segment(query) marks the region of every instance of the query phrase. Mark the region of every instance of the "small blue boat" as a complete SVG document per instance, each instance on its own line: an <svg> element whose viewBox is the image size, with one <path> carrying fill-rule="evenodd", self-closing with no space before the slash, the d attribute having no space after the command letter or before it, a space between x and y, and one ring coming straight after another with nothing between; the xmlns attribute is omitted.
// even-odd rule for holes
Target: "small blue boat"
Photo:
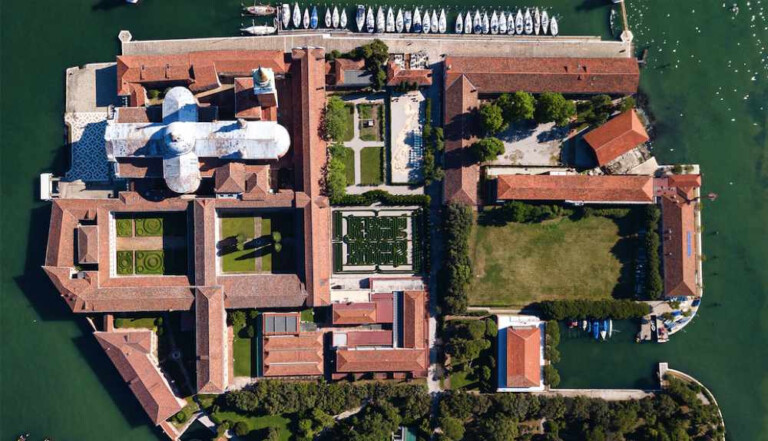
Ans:
<svg viewBox="0 0 768 441"><path fill-rule="evenodd" d="M607 335L607 332L609 328L609 321L605 318L602 322L600 335L603 340L605 340Z"/></svg>
<svg viewBox="0 0 768 441"><path fill-rule="evenodd" d="M596 320L592 322L592 332L593 336L596 340L599 339L600 333L600 322Z"/></svg>
<svg viewBox="0 0 768 441"><path fill-rule="evenodd" d="M310 19L310 26L312 29L316 29L318 25L318 19L317 10L316 6L313 6Z"/></svg>

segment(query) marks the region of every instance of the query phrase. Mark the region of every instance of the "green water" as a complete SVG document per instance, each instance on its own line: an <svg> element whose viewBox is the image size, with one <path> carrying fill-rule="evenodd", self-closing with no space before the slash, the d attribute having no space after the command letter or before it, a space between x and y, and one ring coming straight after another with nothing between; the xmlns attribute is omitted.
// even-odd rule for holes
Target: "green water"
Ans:
<svg viewBox="0 0 768 441"><path fill-rule="evenodd" d="M639 48L650 44L650 61L642 76L642 89L650 96L651 109L659 121L656 154L663 161L696 161L704 166L705 192L716 191L721 198L705 205L705 297L702 309L692 325L666 345L635 345L630 338L635 329L626 329L610 343L598 344L583 338L565 338L561 346L564 361L559 365L565 387L630 387L652 385L655 362L664 361L699 378L711 388L722 407L731 440L768 440L768 240L768 148L766 134L768 91L764 44L768 38L758 0L752 0L752 12L743 0L738 20L731 20L719 2L627 0ZM63 137L64 68L75 65L113 60L119 48L115 37L120 29L130 29L137 39L194 37L231 35L240 24L237 1L191 0L145 0L137 7L124 6L121 0L3 1L2 5L1 80L0 198L2 281L0 296L0 397L0 438L9 439L23 430L62 440L149 440L158 438L144 414L81 321L73 318L39 268L43 261L49 214L49 205L36 201L38 174L47 170L63 175L69 160ZM561 17L561 34L608 35L608 0L545 0L526 2L551 6ZM751 28L750 15L757 15Z"/></svg>

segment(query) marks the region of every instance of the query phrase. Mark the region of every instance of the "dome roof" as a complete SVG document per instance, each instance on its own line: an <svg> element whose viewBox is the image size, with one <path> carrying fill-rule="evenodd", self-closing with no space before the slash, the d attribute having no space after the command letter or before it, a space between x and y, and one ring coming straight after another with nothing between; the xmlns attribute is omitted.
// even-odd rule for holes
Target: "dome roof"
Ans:
<svg viewBox="0 0 768 441"><path fill-rule="evenodd" d="M198 105L194 96L190 90L184 87L178 86L169 90L164 97L162 105L162 110L163 122L170 123L177 121L198 121Z"/></svg>
<svg viewBox="0 0 768 441"><path fill-rule="evenodd" d="M177 156L194 150L196 139L193 126L189 124L181 122L174 122L165 127L164 142L165 151L172 156Z"/></svg>

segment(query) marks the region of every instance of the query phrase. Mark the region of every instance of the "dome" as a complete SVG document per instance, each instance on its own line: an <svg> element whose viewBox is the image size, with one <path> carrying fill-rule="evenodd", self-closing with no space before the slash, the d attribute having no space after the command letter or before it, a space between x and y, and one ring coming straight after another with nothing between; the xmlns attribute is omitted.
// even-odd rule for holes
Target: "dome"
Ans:
<svg viewBox="0 0 768 441"><path fill-rule="evenodd" d="M194 150L195 143L194 127L190 124L187 124L182 122L174 122L165 127L164 141L165 151L172 156L177 156Z"/></svg>
<svg viewBox="0 0 768 441"><path fill-rule="evenodd" d="M171 89L167 92L163 100L162 108L163 122L170 123L177 121L198 121L198 106L195 98L191 91L184 87L178 86Z"/></svg>

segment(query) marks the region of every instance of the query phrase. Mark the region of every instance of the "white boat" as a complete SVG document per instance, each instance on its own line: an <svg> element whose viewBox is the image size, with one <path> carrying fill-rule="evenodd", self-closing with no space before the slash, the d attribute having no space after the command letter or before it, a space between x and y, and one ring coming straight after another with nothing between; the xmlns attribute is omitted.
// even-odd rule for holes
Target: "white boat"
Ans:
<svg viewBox="0 0 768 441"><path fill-rule="evenodd" d="M373 11L371 7L369 7L367 11L366 20L367 31L372 34L374 31L375 22L374 17Z"/></svg>
<svg viewBox="0 0 768 441"><path fill-rule="evenodd" d="M405 31L406 33L410 32L412 25L413 21L412 20L412 11L408 10L406 10L404 14L404 25Z"/></svg>
<svg viewBox="0 0 768 441"><path fill-rule="evenodd" d="M283 28L288 28L290 24L291 17L290 6L289 4L284 4L282 5L281 16Z"/></svg>
<svg viewBox="0 0 768 441"><path fill-rule="evenodd" d="M348 20L347 15L345 7L342 11L340 18L340 22L339 24L341 29L346 29Z"/></svg>
<svg viewBox="0 0 768 441"><path fill-rule="evenodd" d="M275 7L268 5L251 5L253 6L248 6L244 9L248 14L256 16L265 16L274 15L277 11Z"/></svg>
<svg viewBox="0 0 768 441"><path fill-rule="evenodd" d="M609 338L612 337L613 329L613 324L612 320L613 319L609 320L608 335Z"/></svg>
<svg viewBox="0 0 768 441"><path fill-rule="evenodd" d="M376 32L381 33L385 32L385 15L383 9L379 6L377 10L376 21Z"/></svg>
<svg viewBox="0 0 768 441"><path fill-rule="evenodd" d="M332 25L332 16L330 8L326 8L325 19L324 18L326 28L330 28Z"/></svg>
<svg viewBox="0 0 768 441"><path fill-rule="evenodd" d="M339 15L338 8L334 6L333 12L332 15L332 24L333 28L338 28L339 26L340 17Z"/></svg>
<svg viewBox="0 0 768 441"><path fill-rule="evenodd" d="M607 335L607 333L606 329L601 329L600 332L600 336L602 340L605 340Z"/></svg>
<svg viewBox="0 0 768 441"><path fill-rule="evenodd" d="M304 10L303 19L302 24L303 22L303 26L305 29L310 27L310 17L309 8L308 8Z"/></svg>
<svg viewBox="0 0 768 441"><path fill-rule="evenodd" d="M515 21L514 14L510 11L509 13L508 11L507 22L507 30L508 34L512 35L515 34Z"/></svg>
<svg viewBox="0 0 768 441"><path fill-rule="evenodd" d="M499 24L498 17L496 13L496 11L493 11L490 21L490 31L493 35L498 34L499 30Z"/></svg>
<svg viewBox="0 0 768 441"><path fill-rule="evenodd" d="M551 17L550 22L550 32L552 36L557 36L559 31L557 20L555 17Z"/></svg>
<svg viewBox="0 0 768 441"><path fill-rule="evenodd" d="M527 9L524 17L525 27L525 33L529 35L532 34L533 30L533 22L531 14L529 9Z"/></svg>
<svg viewBox="0 0 768 441"><path fill-rule="evenodd" d="M534 8L533 18L534 28L534 32L537 36L540 32L541 26L541 19L540 12L538 8Z"/></svg>
<svg viewBox="0 0 768 441"><path fill-rule="evenodd" d="M523 34L524 30L524 23L523 16L520 10L518 10L516 15L515 24L515 33L519 35Z"/></svg>
<svg viewBox="0 0 768 441"><path fill-rule="evenodd" d="M272 34L276 32L276 28L274 26L262 25L253 25L253 26L242 28L241 31L248 34L258 36L264 35L268 35Z"/></svg>
<svg viewBox="0 0 768 441"><path fill-rule="evenodd" d="M499 34L506 34L508 29L507 26L507 18L503 10L500 14L498 22L498 30Z"/></svg>
<svg viewBox="0 0 768 441"><path fill-rule="evenodd" d="M473 21L473 33L478 34L482 33L482 18L478 10L476 10Z"/></svg>
<svg viewBox="0 0 768 441"><path fill-rule="evenodd" d="M459 14L456 20L455 27L455 34L459 34L463 33L463 18L461 14Z"/></svg>
<svg viewBox="0 0 768 441"><path fill-rule="evenodd" d="M414 32L418 33L422 32L422 22L421 15L419 11L418 7L414 9L413 24L413 28Z"/></svg>
<svg viewBox="0 0 768 441"><path fill-rule="evenodd" d="M471 13L468 11L465 16L463 26L465 35L466 34L471 34L473 29L472 28L472 20ZM458 18L461 19L461 16Z"/></svg>
<svg viewBox="0 0 768 441"><path fill-rule="evenodd" d="M587 329L587 322L588 324L587 320L582 320L581 324L582 330L586 331Z"/></svg>
<svg viewBox="0 0 768 441"><path fill-rule="evenodd" d="M441 12L439 16L438 25L438 29L439 33L445 33L447 29L447 22L446 15L444 9L441 9Z"/></svg>
<svg viewBox="0 0 768 441"><path fill-rule="evenodd" d="M404 28L404 22L402 9L399 8L395 20L395 29L398 33L402 33Z"/></svg>
<svg viewBox="0 0 768 441"><path fill-rule="evenodd" d="M386 22L386 32L387 32L391 33L395 31L395 22L394 13L391 7L389 7L387 11Z"/></svg>
<svg viewBox="0 0 768 441"><path fill-rule="evenodd" d="M423 17L422 26L422 32L425 33L429 33L431 29L431 24L430 15L428 10L425 10L422 19Z"/></svg>
<svg viewBox="0 0 768 441"><path fill-rule="evenodd" d="M490 30L490 23L489 19L488 14L484 12L482 19L482 33L484 34L488 34Z"/></svg>
<svg viewBox="0 0 768 441"><path fill-rule="evenodd" d="M549 22L550 22L548 14L546 10L542 10L541 20L542 30L542 34L546 35L548 31L549 26Z"/></svg>
<svg viewBox="0 0 768 441"><path fill-rule="evenodd" d="M299 7L298 3L295 3L293 10L293 25L295 28L299 28L301 24L301 11Z"/></svg>
<svg viewBox="0 0 768 441"><path fill-rule="evenodd" d="M430 23L431 29L429 30L433 33L437 33L439 29L439 24L437 15L435 10L433 10L431 14Z"/></svg>

